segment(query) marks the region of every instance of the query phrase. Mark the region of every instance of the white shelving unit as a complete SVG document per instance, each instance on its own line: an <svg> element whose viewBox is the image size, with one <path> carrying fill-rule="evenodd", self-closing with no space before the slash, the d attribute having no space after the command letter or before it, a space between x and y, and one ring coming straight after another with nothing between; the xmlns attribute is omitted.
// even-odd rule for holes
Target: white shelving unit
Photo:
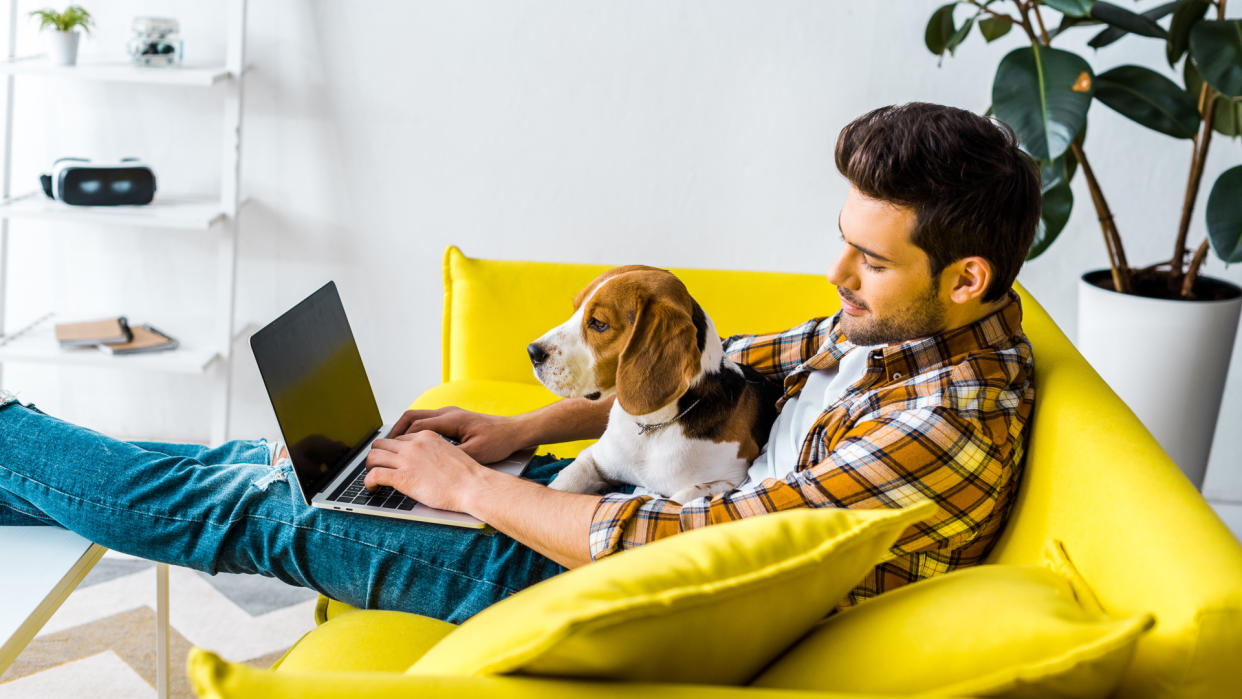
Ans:
<svg viewBox="0 0 1242 699"><path fill-rule="evenodd" d="M255 329L250 325L239 332L234 320L239 198L242 102L245 56L245 28L246 0L229 0L221 6L227 10L227 52L223 64L148 68L125 62L84 62L68 67L50 65L43 56L16 57L17 1L9 0L8 57L0 62L0 72L5 81L4 157L0 180L0 387L5 363L16 362L119 368L143 371L206 375L214 385L210 441L215 445L227 440L231 392L233 347L237 339ZM8 234L11 219L34 219L78 223L131 226L192 231L214 237L217 250L216 326L206 347L181 345L177 350L115 357L95 349L60 349L53 337L54 318L50 313L28 328L7 327L4 315L9 261ZM69 206L46 198L41 191L12 192L12 156L15 83L19 77L25 80L65 80L217 88L222 94L221 190L218 196L158 192L154 201L146 206L96 207Z"/></svg>

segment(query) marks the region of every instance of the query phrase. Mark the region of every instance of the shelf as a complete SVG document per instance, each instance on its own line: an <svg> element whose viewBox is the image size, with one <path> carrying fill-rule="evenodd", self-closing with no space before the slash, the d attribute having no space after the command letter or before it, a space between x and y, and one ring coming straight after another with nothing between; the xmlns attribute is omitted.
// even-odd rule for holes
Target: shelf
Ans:
<svg viewBox="0 0 1242 699"><path fill-rule="evenodd" d="M222 80L231 79L234 74L223 65L186 65L155 67L138 66L126 61L85 61L73 66L51 65L43 54L0 61L0 74L29 75L97 81L155 84L171 84L193 86L210 86Z"/></svg>
<svg viewBox="0 0 1242 699"><path fill-rule="evenodd" d="M139 206L73 206L47 198L41 191L30 193L0 201L0 217L40 219L87 223L99 223L199 230L206 230L227 218L218 198L158 193L151 204Z"/></svg>
<svg viewBox="0 0 1242 699"><path fill-rule="evenodd" d="M221 355L215 348L187 346L184 342L178 349L126 355L112 355L94 347L65 349L60 347L54 337L55 316L49 314L27 329L15 332L12 338L0 345L0 362L18 362L130 369L170 373L201 374ZM235 336L235 340L253 333L258 327L249 323Z"/></svg>

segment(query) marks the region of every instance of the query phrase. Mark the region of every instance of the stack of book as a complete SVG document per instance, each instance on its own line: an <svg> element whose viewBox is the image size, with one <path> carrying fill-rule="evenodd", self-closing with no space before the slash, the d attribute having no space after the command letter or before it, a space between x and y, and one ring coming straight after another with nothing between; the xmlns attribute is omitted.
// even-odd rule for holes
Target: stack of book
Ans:
<svg viewBox="0 0 1242 699"><path fill-rule="evenodd" d="M62 348L95 347L111 354L128 354L175 349L179 341L147 324L131 326L124 315L100 320L55 324L55 337Z"/></svg>

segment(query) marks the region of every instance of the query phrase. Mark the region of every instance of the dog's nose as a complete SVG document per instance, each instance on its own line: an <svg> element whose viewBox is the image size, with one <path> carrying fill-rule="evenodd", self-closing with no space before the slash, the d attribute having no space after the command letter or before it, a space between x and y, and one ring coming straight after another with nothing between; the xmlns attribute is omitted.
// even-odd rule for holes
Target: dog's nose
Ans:
<svg viewBox="0 0 1242 699"><path fill-rule="evenodd" d="M543 363L547 358L547 354L543 347L537 343L531 343L527 348L527 350L533 365L537 366Z"/></svg>

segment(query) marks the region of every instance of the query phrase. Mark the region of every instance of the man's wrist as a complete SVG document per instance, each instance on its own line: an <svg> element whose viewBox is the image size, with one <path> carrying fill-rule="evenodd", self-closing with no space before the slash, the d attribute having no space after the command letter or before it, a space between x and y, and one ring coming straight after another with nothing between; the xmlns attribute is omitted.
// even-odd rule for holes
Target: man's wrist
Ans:
<svg viewBox="0 0 1242 699"><path fill-rule="evenodd" d="M538 425L538 416L533 413L524 413L507 418L511 421L511 428L514 432L520 449L524 449L538 447L542 442L541 432Z"/></svg>

